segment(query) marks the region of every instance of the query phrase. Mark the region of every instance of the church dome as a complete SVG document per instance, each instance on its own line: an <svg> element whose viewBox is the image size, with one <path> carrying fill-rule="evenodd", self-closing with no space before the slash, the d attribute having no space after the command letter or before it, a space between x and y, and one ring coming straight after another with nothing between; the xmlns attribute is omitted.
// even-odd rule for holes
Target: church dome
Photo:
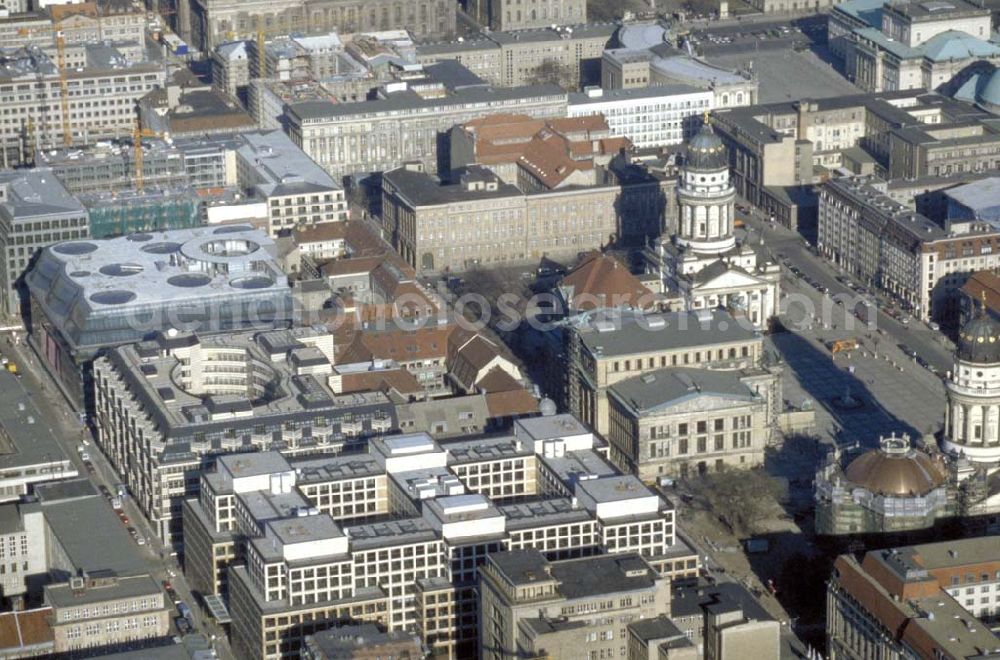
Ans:
<svg viewBox="0 0 1000 660"><path fill-rule="evenodd" d="M868 451L851 461L845 471L845 478L856 486L867 490L874 494L889 496L923 496L945 483L947 476L934 460L926 453L910 447L909 438L901 438L894 437L881 440L881 448Z"/></svg>
<svg viewBox="0 0 1000 660"><path fill-rule="evenodd" d="M721 140L714 132L707 118L700 130L690 141L687 145L685 167L689 169L712 171L728 168L725 148Z"/></svg>
<svg viewBox="0 0 1000 660"><path fill-rule="evenodd" d="M960 360L983 364L1000 362L1000 325L990 316L984 313L981 306L979 313L962 327L959 333L959 339L957 355Z"/></svg>

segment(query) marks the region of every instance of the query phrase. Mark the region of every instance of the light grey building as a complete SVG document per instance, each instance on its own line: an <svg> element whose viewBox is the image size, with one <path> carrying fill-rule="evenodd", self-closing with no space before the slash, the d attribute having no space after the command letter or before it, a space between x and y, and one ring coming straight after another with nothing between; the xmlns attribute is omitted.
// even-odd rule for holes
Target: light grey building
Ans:
<svg viewBox="0 0 1000 660"><path fill-rule="evenodd" d="M71 194L100 191L109 192L134 188L137 183L137 167L134 148L130 142L120 141L36 151L34 161L35 167L49 167ZM176 147L160 139L143 139L142 173L143 185L149 187L169 187L187 184L187 179L183 155Z"/></svg>
<svg viewBox="0 0 1000 660"><path fill-rule="evenodd" d="M491 88L480 85L448 89L440 82L429 89L408 89L384 93L374 100L351 103L315 101L289 105L286 110L289 136L303 151L336 178L358 172L387 171L413 160L422 161L429 171L438 171L439 164L448 163L447 154L438 151L442 134L455 125L493 113L514 112L540 118L566 116L567 94L555 85L538 85L509 88Z"/></svg>
<svg viewBox="0 0 1000 660"><path fill-rule="evenodd" d="M29 335L70 398L84 404L90 362L98 351L117 345L138 341L156 332L171 329L222 332L251 327L270 328L291 323L293 309L291 290L277 260L275 243L263 232L240 224L128 235L114 239L65 241L44 250L26 278L31 301Z"/></svg>
<svg viewBox="0 0 1000 660"><path fill-rule="evenodd" d="M40 506L36 503L11 503L0 506L0 564L3 568L0 578L0 586L3 598L8 599L25 594L35 585L30 583L34 580L44 580L47 570L44 518Z"/></svg>
<svg viewBox="0 0 1000 660"><path fill-rule="evenodd" d="M81 202L72 195L50 169L34 169L0 173L0 253L3 259L3 266L0 270L0 305L3 313L11 317L20 317L23 311L23 291L21 279L36 253L43 248L60 241L86 238L89 234L88 214Z"/></svg>

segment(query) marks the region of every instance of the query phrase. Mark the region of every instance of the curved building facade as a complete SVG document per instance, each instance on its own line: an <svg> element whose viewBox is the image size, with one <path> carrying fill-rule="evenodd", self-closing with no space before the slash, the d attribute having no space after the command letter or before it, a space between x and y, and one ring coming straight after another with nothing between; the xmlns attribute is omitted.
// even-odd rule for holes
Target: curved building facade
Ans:
<svg viewBox="0 0 1000 660"><path fill-rule="evenodd" d="M961 329L954 367L946 384L947 404L942 449L956 458L963 456L972 463L995 467L1000 461L1000 325L991 317L981 311Z"/></svg>

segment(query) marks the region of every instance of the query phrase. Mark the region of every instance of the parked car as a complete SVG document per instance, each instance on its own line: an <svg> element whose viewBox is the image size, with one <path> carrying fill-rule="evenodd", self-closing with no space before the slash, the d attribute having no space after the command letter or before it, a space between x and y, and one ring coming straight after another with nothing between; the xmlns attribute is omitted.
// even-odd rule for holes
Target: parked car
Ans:
<svg viewBox="0 0 1000 660"><path fill-rule="evenodd" d="M88 473L88 474L93 475L95 474L95 469L93 465L89 460L85 460L84 462L84 466Z"/></svg>
<svg viewBox="0 0 1000 660"><path fill-rule="evenodd" d="M905 344L899 344L898 346L901 351L908 357L913 358L917 358L917 353L913 349L909 347Z"/></svg>

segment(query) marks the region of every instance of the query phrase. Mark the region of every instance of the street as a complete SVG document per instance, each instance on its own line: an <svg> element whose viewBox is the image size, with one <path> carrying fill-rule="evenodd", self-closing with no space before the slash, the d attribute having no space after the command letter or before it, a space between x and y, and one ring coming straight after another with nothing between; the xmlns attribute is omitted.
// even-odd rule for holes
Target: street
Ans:
<svg viewBox="0 0 1000 660"><path fill-rule="evenodd" d="M92 438L89 430L79 420L51 379L49 373L39 362L39 357L24 340L17 345L3 343L3 354L19 365L22 378L17 382L38 408L42 418L48 421L50 430L67 456L71 459L82 477L88 478L95 487L104 486L114 493L120 480ZM159 582L169 581L182 601L190 605L195 621L195 630L210 638L214 635L213 645L219 657L229 660L234 658L227 641L218 626L208 619L199 602L191 592L175 557L170 556L170 549L165 549L142 514L130 498L125 498L123 508L129 520L129 525L135 528L146 541L145 545L137 546L140 554L147 562L149 574ZM90 444L86 448L95 473L89 474L76 447L85 440Z"/></svg>

